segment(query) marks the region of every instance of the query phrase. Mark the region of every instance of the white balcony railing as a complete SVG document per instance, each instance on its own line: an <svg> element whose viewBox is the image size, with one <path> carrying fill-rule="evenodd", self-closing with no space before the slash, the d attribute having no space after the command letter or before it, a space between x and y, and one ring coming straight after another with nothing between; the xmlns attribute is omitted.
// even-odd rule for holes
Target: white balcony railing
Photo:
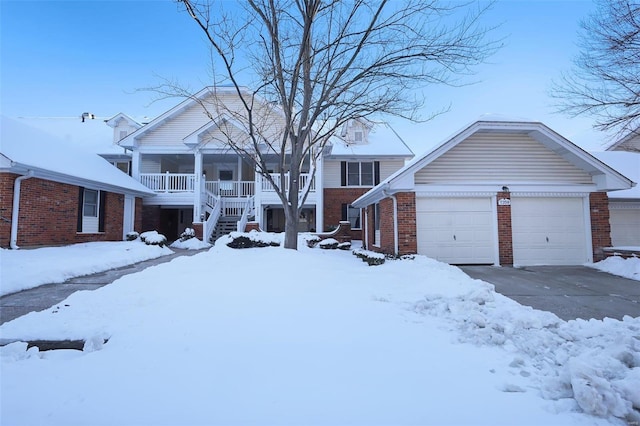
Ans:
<svg viewBox="0 0 640 426"><path fill-rule="evenodd" d="M205 184L206 189L217 196L230 197L249 197L255 195L255 181L218 181L207 181Z"/></svg>
<svg viewBox="0 0 640 426"><path fill-rule="evenodd" d="M151 190L158 192L194 192L195 186L195 174L173 173L166 172L168 173L140 173L140 182Z"/></svg>
<svg viewBox="0 0 640 426"><path fill-rule="evenodd" d="M282 186L281 177L279 173L274 173L270 175L276 185L280 188L288 189L289 185L290 174L286 172L285 177L284 187ZM303 190L307 184L310 178L310 174L306 173L300 173L300 182L299 186L300 190ZM274 192L275 190L269 181L265 178L263 178L262 183L262 191L269 192ZM316 190L315 185L315 179L312 179L310 187L310 192L314 192Z"/></svg>
<svg viewBox="0 0 640 426"><path fill-rule="evenodd" d="M164 193L195 192L195 185L196 179L195 174L175 173L170 173L140 173L140 182L147 187L155 192ZM253 181L205 181L205 189L216 196L232 198L249 197L254 196L256 191L256 183ZM282 184L280 174L273 173L271 176L276 185L281 188L288 189L290 176L288 173L284 175L285 180ZM263 192L275 192L274 188L266 178L261 178L261 183L260 187ZM300 175L300 190L303 190L309 181L310 176L307 172ZM310 187L310 192L316 192L315 179L312 179Z"/></svg>

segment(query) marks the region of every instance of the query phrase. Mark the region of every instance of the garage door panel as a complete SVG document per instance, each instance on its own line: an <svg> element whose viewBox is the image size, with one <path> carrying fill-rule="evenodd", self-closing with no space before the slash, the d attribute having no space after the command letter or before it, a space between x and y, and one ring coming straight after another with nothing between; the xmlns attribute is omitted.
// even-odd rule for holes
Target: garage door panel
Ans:
<svg viewBox="0 0 640 426"><path fill-rule="evenodd" d="M418 241L418 253L449 263L466 264L489 264L494 263L494 247L492 202L490 198L418 198L416 202Z"/></svg>
<svg viewBox="0 0 640 426"><path fill-rule="evenodd" d="M611 203L610 212L611 237L613 246L640 246L640 207L629 207L624 205L624 203Z"/></svg>
<svg viewBox="0 0 640 426"><path fill-rule="evenodd" d="M583 198L576 197L572 198L522 198L512 197L511 203L512 209L512 233L514 264L523 266L543 264L550 265L567 265L582 264L589 261L586 238L586 227L583 206Z"/></svg>

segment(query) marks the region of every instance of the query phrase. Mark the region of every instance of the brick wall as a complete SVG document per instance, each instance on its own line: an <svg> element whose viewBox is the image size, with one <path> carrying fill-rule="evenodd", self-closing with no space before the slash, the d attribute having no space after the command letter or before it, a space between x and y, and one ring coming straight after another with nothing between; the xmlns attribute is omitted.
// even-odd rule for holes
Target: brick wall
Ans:
<svg viewBox="0 0 640 426"><path fill-rule="evenodd" d="M417 239L416 216L416 200L415 193L411 192L396 194L398 214L398 225L399 255L413 254L417 253Z"/></svg>
<svg viewBox="0 0 640 426"><path fill-rule="evenodd" d="M324 200L323 215L323 231L328 231L330 227L337 227L342 219L342 204L349 204L368 191L371 188L354 188L346 187L344 188L325 188L323 191ZM354 239L359 240L363 238L361 230L351 230L351 238ZM361 223L365 218L361 217Z"/></svg>
<svg viewBox="0 0 640 426"><path fill-rule="evenodd" d="M154 230L160 232L161 224L161 210L160 206L154 206L142 205L141 222L141 227L139 232L144 232Z"/></svg>
<svg viewBox="0 0 640 426"><path fill-rule="evenodd" d="M22 180L21 190L17 245L26 247L69 244L92 241L122 241L124 198L124 194L106 193L105 200L105 231L101 233L84 234L77 232L78 202L78 186L66 184L35 178ZM14 182L18 175L2 173L0 177L0 214L4 217L11 219ZM8 247L10 243L10 224L1 219L2 224L0 228L0 243L2 247Z"/></svg>
<svg viewBox="0 0 640 426"><path fill-rule="evenodd" d="M497 192L497 202L498 234L499 256L499 261L500 265L513 265L513 254L512 233L511 210L511 205L500 205L500 199L510 200L510 192Z"/></svg>
<svg viewBox="0 0 640 426"><path fill-rule="evenodd" d="M397 202L398 228L398 255L413 254L417 253L416 207L415 193L411 192L399 193L395 195ZM368 206L369 224L369 245L366 249L387 254L396 255L395 248L394 211L393 199L389 197L380 201L380 243L378 248L372 244L374 236L373 210L373 206Z"/></svg>
<svg viewBox="0 0 640 426"><path fill-rule="evenodd" d="M142 222L143 224L143 202L142 198L135 198L135 211L134 226L134 230L140 233L144 232L143 229Z"/></svg>
<svg viewBox="0 0 640 426"><path fill-rule="evenodd" d="M603 192L590 193L589 201L590 202L591 228L594 262L602 260L606 257L602 248L611 246L611 231L609 217L609 203L607 194Z"/></svg>

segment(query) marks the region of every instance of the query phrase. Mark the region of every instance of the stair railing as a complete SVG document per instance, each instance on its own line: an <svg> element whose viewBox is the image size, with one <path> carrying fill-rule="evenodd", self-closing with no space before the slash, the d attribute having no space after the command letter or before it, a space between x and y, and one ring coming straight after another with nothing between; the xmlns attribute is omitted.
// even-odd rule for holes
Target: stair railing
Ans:
<svg viewBox="0 0 640 426"><path fill-rule="evenodd" d="M218 221L222 214L223 205L223 201L220 197L215 199L215 204L212 206L210 214L204 225L204 229L205 241L209 241L211 238L216 227Z"/></svg>
<svg viewBox="0 0 640 426"><path fill-rule="evenodd" d="M250 197L246 202L243 211L242 215L240 219L237 223L237 231L240 232L244 232L246 227L247 221L248 223L249 214L253 209L253 207L254 197Z"/></svg>

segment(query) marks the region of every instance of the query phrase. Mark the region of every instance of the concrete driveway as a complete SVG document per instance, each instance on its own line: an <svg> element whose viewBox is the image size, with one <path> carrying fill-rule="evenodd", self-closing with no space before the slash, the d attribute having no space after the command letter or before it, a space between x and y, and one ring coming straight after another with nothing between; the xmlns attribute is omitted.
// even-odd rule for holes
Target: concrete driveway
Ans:
<svg viewBox="0 0 640 426"><path fill-rule="evenodd" d="M606 317L621 319L626 315L634 317L640 316L640 281L627 279L582 266L540 266L519 268L484 266L460 266L462 270L470 276L493 284L498 292L522 304L538 309L552 312L564 320L580 319L602 319Z"/></svg>

